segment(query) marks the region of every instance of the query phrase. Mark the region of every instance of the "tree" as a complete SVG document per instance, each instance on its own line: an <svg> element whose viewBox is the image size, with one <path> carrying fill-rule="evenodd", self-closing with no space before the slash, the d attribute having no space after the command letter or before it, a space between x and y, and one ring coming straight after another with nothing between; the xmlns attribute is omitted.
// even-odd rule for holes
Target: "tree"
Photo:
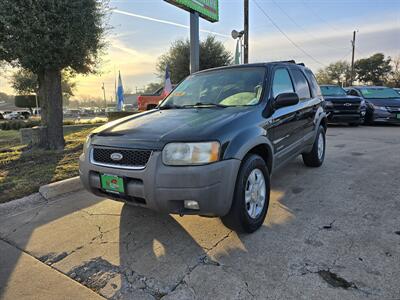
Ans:
<svg viewBox="0 0 400 300"><path fill-rule="evenodd" d="M39 89L39 85L37 75L36 75L30 71L25 69L20 69L14 73L13 74L10 79L10 82L11 86L16 93L22 95L37 94Z"/></svg>
<svg viewBox="0 0 400 300"><path fill-rule="evenodd" d="M392 71L388 79L387 79L385 84L391 87L400 87L400 56L395 57L397 58L392 59L392 63L391 61L392 67Z"/></svg>
<svg viewBox="0 0 400 300"><path fill-rule="evenodd" d="M144 92L145 93L152 93L154 92L163 86L163 83L160 83L155 82L148 84L145 89Z"/></svg>
<svg viewBox="0 0 400 300"><path fill-rule="evenodd" d="M77 73L87 74L95 71L100 54L105 45L103 39L105 31L104 18L106 14L106 0L38 0L34 1L18 0L0 0L0 61L6 61L15 67L19 67L28 70L37 75L39 86L38 94L41 99L42 117L42 123L45 127L42 140L42 147L53 149L62 149L64 145L62 122L62 90L61 71L68 68Z"/></svg>
<svg viewBox="0 0 400 300"><path fill-rule="evenodd" d="M346 86L350 84L350 77L351 69L349 63L345 61L339 61L330 64L325 68L319 70L316 75L317 79L320 84L337 84L342 86Z"/></svg>
<svg viewBox="0 0 400 300"><path fill-rule="evenodd" d="M11 76L10 80L11 86L17 94L22 95L27 95L34 94L38 95L39 91L39 84L37 75L28 70L24 69L19 69ZM72 81L74 75L71 71L64 70L62 73L61 85L62 91L62 96L64 105L67 105L71 96L75 96L73 92L76 87L76 83Z"/></svg>
<svg viewBox="0 0 400 300"><path fill-rule="evenodd" d="M361 82L368 84L379 85L383 85L386 79L391 74L392 68L391 63L391 59L389 56L386 60L384 54L380 53L376 53L368 58L362 59L356 61L354 66L356 74L356 78Z"/></svg>
<svg viewBox="0 0 400 300"><path fill-rule="evenodd" d="M165 71L167 64L170 70L172 83L178 83L190 74L190 44L189 40L182 40L182 39L174 42L168 51L159 58L156 66L159 77L162 78L165 76ZM200 42L200 70L228 65L232 63L232 54L225 49L224 45L213 36L208 36L204 41Z"/></svg>

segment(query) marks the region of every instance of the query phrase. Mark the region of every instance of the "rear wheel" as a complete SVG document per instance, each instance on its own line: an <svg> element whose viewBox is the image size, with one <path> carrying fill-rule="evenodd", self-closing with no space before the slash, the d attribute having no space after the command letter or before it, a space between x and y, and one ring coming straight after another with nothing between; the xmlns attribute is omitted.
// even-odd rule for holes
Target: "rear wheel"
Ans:
<svg viewBox="0 0 400 300"><path fill-rule="evenodd" d="M251 233L258 229L264 222L268 210L270 191L270 184L269 173L265 162L259 155L251 154L245 157L240 168L236 183L233 202L230 210L228 214L221 218L223 223L228 227L236 231Z"/></svg>
<svg viewBox="0 0 400 300"><path fill-rule="evenodd" d="M306 166L313 167L320 167L323 163L325 155L326 142L325 133L325 129L321 126L320 126L317 133L316 139L313 145L311 152L302 154L303 161Z"/></svg>

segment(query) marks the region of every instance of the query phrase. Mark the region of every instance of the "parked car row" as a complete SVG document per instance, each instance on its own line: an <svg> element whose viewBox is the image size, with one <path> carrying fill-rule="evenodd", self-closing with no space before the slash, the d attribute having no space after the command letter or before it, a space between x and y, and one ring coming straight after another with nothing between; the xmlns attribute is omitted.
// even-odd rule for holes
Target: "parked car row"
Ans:
<svg viewBox="0 0 400 300"><path fill-rule="evenodd" d="M23 120L28 119L31 115L31 113L27 110L21 110L19 111L0 111L0 119L9 120Z"/></svg>
<svg viewBox="0 0 400 300"><path fill-rule="evenodd" d="M63 115L66 117L76 118L81 117L89 117L94 116L105 115L105 109L103 108L94 107L90 108L81 108L75 109L65 108L63 111Z"/></svg>
<svg viewBox="0 0 400 300"><path fill-rule="evenodd" d="M379 86L356 86L348 87L344 89L336 85L321 85L320 88L325 100L324 106L328 116L328 123L347 123L350 125L381 123L396 123L400 124L400 96L399 92L391 88Z"/></svg>

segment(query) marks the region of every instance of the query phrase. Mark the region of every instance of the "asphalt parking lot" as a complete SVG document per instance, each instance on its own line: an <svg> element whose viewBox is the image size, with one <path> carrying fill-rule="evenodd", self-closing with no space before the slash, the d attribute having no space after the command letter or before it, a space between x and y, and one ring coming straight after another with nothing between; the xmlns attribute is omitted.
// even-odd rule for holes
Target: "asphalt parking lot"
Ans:
<svg viewBox="0 0 400 300"><path fill-rule="evenodd" d="M264 226L252 235L239 235L225 228L218 219L189 216L183 217L158 214L147 210L96 197L84 191L75 192L51 201L46 201L37 195L19 205L0 206L0 298L7 299L40 298L45 299L69 298L80 299L112 298L117 299L349 299L400 299L400 126L379 126L375 127L329 127L327 137L327 153L324 165L318 169L306 168L299 158L275 174L272 180L272 191L269 211Z"/></svg>

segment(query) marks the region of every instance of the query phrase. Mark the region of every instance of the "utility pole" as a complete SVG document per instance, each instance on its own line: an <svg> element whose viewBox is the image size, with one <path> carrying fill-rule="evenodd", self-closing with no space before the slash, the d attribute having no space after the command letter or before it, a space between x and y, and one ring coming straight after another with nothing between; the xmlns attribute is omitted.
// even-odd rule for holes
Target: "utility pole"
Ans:
<svg viewBox="0 0 400 300"><path fill-rule="evenodd" d="M104 101L105 109L107 109L107 106L106 95L104 82L102 83L103 97Z"/></svg>
<svg viewBox="0 0 400 300"><path fill-rule="evenodd" d="M249 0L244 0L244 64L248 64L249 60Z"/></svg>
<svg viewBox="0 0 400 300"><path fill-rule="evenodd" d="M357 31L353 31L353 38L351 42L352 46L352 54L351 69L350 86L353 84L354 76L354 65L355 49L356 32Z"/></svg>
<svg viewBox="0 0 400 300"><path fill-rule="evenodd" d="M199 71L199 16L198 12L191 12L190 15L190 72L191 74L196 72Z"/></svg>

